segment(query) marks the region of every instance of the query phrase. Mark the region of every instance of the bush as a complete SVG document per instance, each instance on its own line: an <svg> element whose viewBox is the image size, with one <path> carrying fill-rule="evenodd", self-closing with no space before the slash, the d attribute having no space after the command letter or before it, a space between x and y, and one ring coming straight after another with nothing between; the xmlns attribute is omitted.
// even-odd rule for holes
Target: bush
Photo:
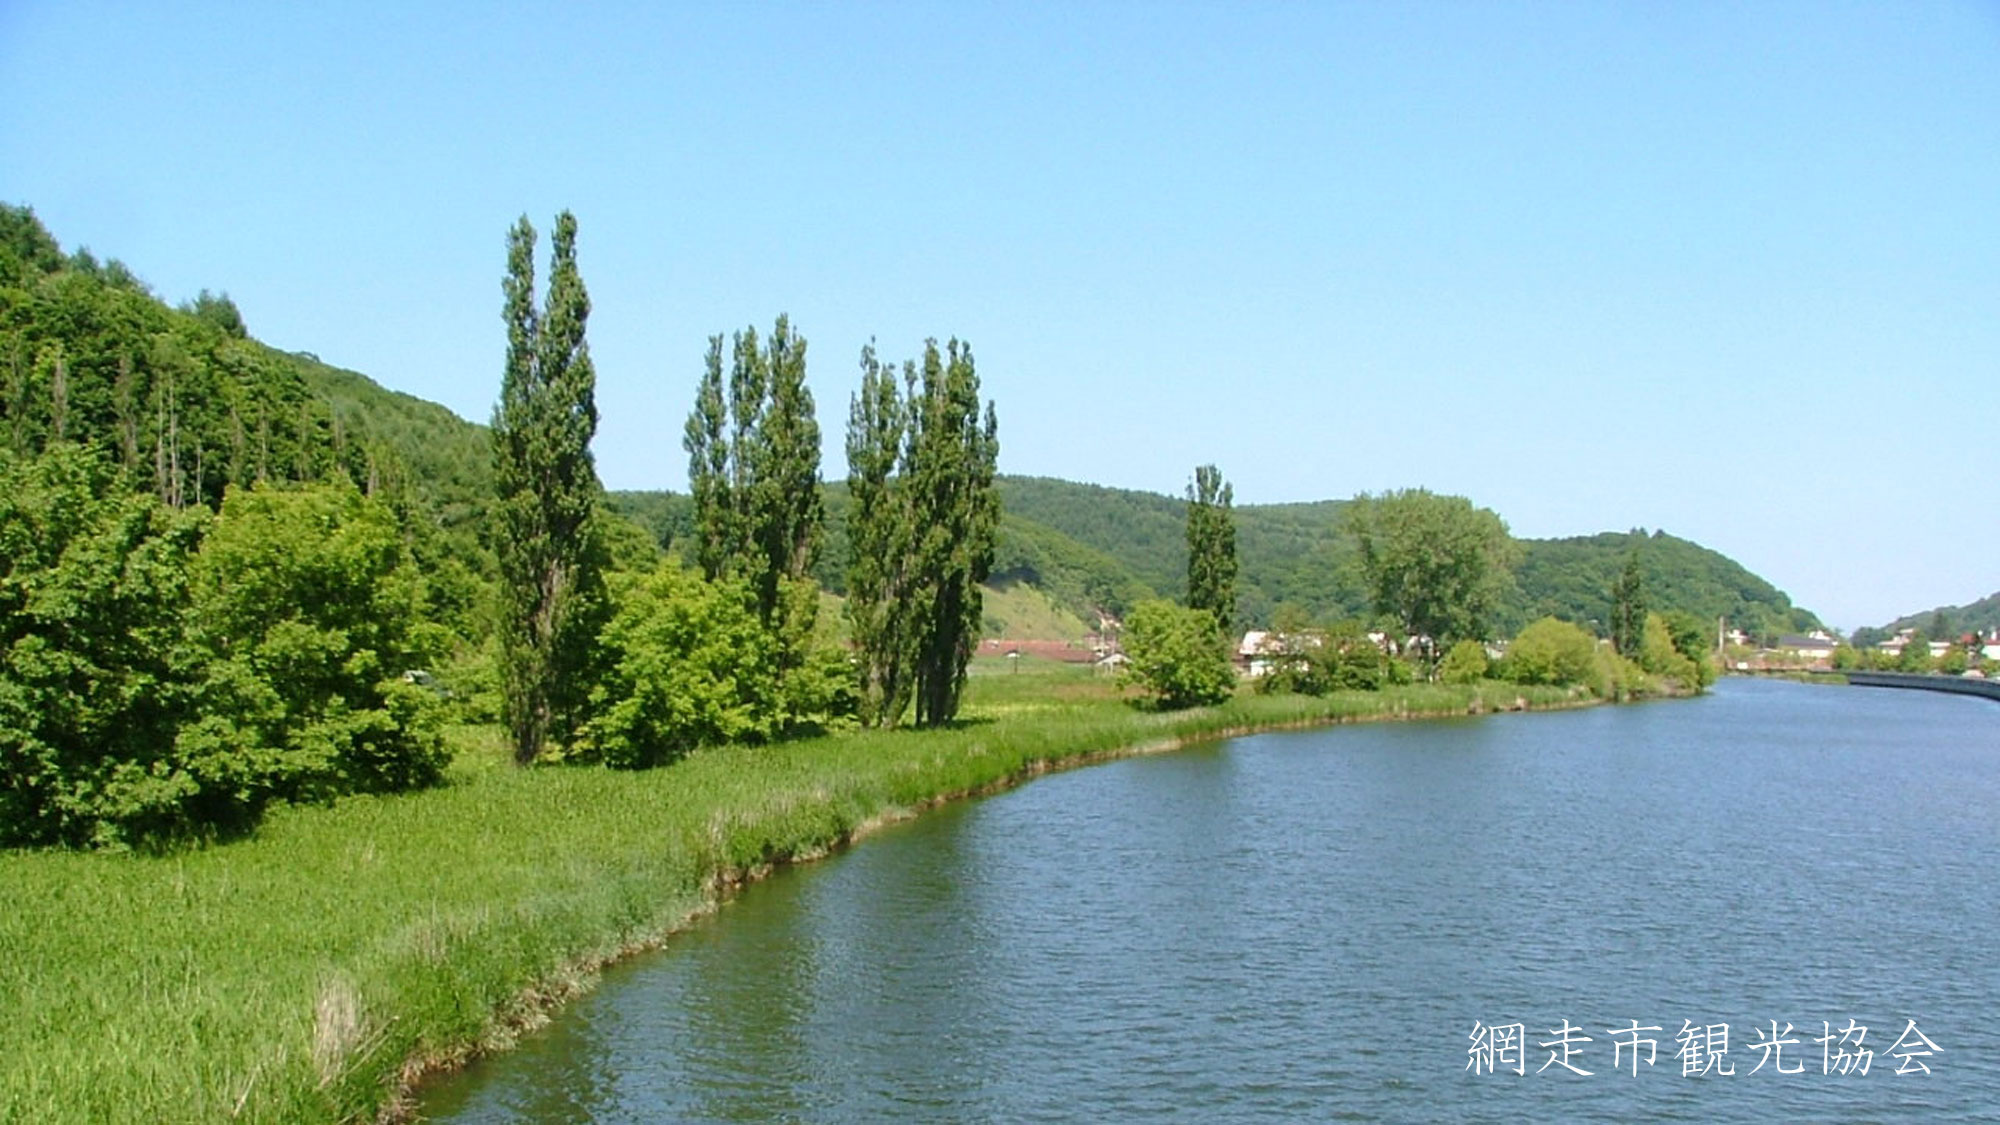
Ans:
<svg viewBox="0 0 2000 1125"><path fill-rule="evenodd" d="M37 459L0 458L0 845L108 842L181 820L193 784L172 751L175 732L189 714L191 678L183 638L189 590L188 562L205 526L204 512L177 514L147 497L125 494L106 464L77 446L59 446Z"/></svg>
<svg viewBox="0 0 2000 1125"><path fill-rule="evenodd" d="M1661 615L1676 650L1691 662L1695 678L1692 687L1703 689L1714 682L1719 674L1715 654L1715 636L1710 627L1710 623L1684 610L1670 610Z"/></svg>
<svg viewBox="0 0 2000 1125"><path fill-rule="evenodd" d="M1697 689L1703 686L1703 678L1699 666L1675 645L1673 636L1664 617L1658 613L1648 613L1645 618L1640 642L1638 663L1645 672L1670 679L1689 689Z"/></svg>
<svg viewBox="0 0 2000 1125"><path fill-rule="evenodd" d="M590 718L579 733L576 754L622 768L641 768L664 764L702 745L768 739L779 731L774 643L757 618L748 593L739 581L709 582L669 560L647 574L615 573L611 592L616 607L600 638L606 674L590 692Z"/></svg>
<svg viewBox="0 0 2000 1125"><path fill-rule="evenodd" d="M58 447L38 459L0 464L0 785L0 844L133 844L246 830L272 800L323 798L350 791L400 789L436 782L446 761L429 693L399 679L438 649L436 632L418 624L423 589L391 513L347 487L233 492L219 515L173 511L149 497L130 494L99 457L74 447Z"/></svg>
<svg viewBox="0 0 2000 1125"><path fill-rule="evenodd" d="M1414 679L1410 664L1390 656L1369 636L1362 622L1349 620L1320 631L1301 631L1293 635L1287 652L1276 660L1276 666L1259 684L1259 691L1267 693L1288 692L1318 697L1337 690L1373 691L1387 685L1408 684Z"/></svg>
<svg viewBox="0 0 2000 1125"><path fill-rule="evenodd" d="M195 623L191 639L205 666L198 692L199 721L180 735L178 751L192 762L207 762L230 779L230 797L218 797L207 816L224 821L253 818L269 799L322 800L342 793L402 790L437 783L448 760L438 727L438 706L432 693L405 680L406 673L430 667L447 647L442 631L423 622L424 582L410 558L392 512L344 485L231 490L195 562Z"/></svg>
<svg viewBox="0 0 2000 1125"><path fill-rule="evenodd" d="M1467 639L1456 642L1447 653L1440 666L1440 677L1446 684L1470 684L1477 683L1486 676L1489 662L1483 642Z"/></svg>
<svg viewBox="0 0 2000 1125"><path fill-rule="evenodd" d="M1230 697L1237 682L1225 639L1212 614L1156 599L1139 603L1125 621L1124 646L1130 663L1125 677L1153 694L1163 708L1179 708L1218 703Z"/></svg>
<svg viewBox="0 0 2000 1125"><path fill-rule="evenodd" d="M1523 685L1562 685L1588 684L1601 679L1596 659L1597 643L1594 637L1576 625L1545 616L1524 628L1510 646L1504 665L1505 678Z"/></svg>

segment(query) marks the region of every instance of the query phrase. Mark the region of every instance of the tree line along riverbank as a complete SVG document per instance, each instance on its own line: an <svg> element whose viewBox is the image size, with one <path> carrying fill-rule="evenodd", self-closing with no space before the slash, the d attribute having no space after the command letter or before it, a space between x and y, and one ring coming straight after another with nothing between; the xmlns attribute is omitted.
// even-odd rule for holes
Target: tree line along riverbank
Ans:
<svg viewBox="0 0 2000 1125"><path fill-rule="evenodd" d="M877 825L946 799L1003 787L1052 768L1252 730L1333 722L1583 705L1593 698L1579 688L1422 684L1317 697L1242 693L1221 706L1172 713L1137 708L1090 670L1026 660L1016 674L999 657L974 669L964 721L941 730L850 733L800 742L701 750L664 769L636 772L566 767L515 769L498 728L457 728L448 784L418 793L349 797L329 807L281 807L255 836L221 846L149 856L52 850L0 853L9 910L0 917L0 1023L9 1049L0 1053L0 1121L356 1121L391 1115L420 1074L499 1047L588 982L603 962L654 944L772 865L822 855Z"/></svg>

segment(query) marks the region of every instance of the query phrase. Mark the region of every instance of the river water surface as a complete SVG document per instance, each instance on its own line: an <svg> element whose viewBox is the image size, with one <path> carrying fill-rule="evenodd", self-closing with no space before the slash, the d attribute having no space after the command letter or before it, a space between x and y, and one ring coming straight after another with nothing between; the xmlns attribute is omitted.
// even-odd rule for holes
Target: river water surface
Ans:
<svg viewBox="0 0 2000 1125"><path fill-rule="evenodd" d="M927 813L827 862L778 873L660 951L618 966L543 1032L428 1091L424 1112L444 1122L1316 1120L2000 1120L2000 717L1993 701L1929 693L1728 680L1702 700L1453 721L1355 726L1250 737L1054 775L1012 792ZM1477 1030L1520 1023L1526 1049L1487 1072L1472 1053ZM1710 1047L1728 1046L1707 1075L1685 1077L1684 1028ZM1868 1029L1841 1074L1838 1038L1850 1022ZM1567 1020L1574 1072L1550 1061Z"/></svg>

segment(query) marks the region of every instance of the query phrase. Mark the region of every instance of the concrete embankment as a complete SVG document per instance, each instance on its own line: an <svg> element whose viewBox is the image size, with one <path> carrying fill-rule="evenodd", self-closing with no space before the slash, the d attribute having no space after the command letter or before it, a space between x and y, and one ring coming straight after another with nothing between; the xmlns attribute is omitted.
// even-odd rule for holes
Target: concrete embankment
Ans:
<svg viewBox="0 0 2000 1125"><path fill-rule="evenodd" d="M1852 686L1899 688L1976 695L2000 701L2000 681L1930 674L1874 671L1853 671L1846 673L1847 682Z"/></svg>

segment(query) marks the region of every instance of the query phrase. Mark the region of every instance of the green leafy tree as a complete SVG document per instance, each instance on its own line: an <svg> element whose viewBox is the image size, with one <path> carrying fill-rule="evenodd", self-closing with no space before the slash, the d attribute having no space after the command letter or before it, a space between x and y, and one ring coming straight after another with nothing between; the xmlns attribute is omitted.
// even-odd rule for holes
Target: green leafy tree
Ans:
<svg viewBox="0 0 2000 1125"><path fill-rule="evenodd" d="M647 574L618 574L617 609L603 633L606 670L591 690L591 715L578 737L588 753L613 766L630 769L663 764L703 745L764 740L777 733L780 705L773 638L757 619L752 596L740 577L709 581L669 560Z"/></svg>
<svg viewBox="0 0 2000 1125"><path fill-rule="evenodd" d="M215 294L204 288L194 299L182 306L182 311L212 326L226 336L239 340L246 339L248 335L246 326L238 308L227 293Z"/></svg>
<svg viewBox="0 0 2000 1125"><path fill-rule="evenodd" d="M193 831L203 793L227 789L228 778L197 772L175 754L175 734L192 711L192 671L185 644L190 559L206 522L207 512L176 513L144 495L126 492L101 457L67 444L34 459L0 454L0 846L132 842Z"/></svg>
<svg viewBox="0 0 2000 1125"><path fill-rule="evenodd" d="M811 393L805 382L807 343L781 314L766 344L753 327L734 334L731 369L725 384L722 368L723 337L711 337L695 406L684 428L697 544L696 560L711 581L732 573L744 578L756 596L760 617L770 622L780 601L779 584L810 575L822 539L819 461L820 434Z"/></svg>
<svg viewBox="0 0 2000 1125"><path fill-rule="evenodd" d="M584 334L590 304L575 262L576 219L566 210L555 221L547 302L538 315L535 304L534 261L536 233L524 215L510 232L504 311L509 337L501 396L492 421L495 546L501 581L501 622L505 711L517 762L533 761L550 738L566 742L576 728L589 678L590 649L604 612L601 551L594 522L601 492L589 446L597 425L593 370Z"/></svg>
<svg viewBox="0 0 2000 1125"><path fill-rule="evenodd" d="M1128 682L1137 683L1154 696L1161 708L1174 709L1218 703L1230 698L1237 678L1229 659L1227 644L1209 611L1186 608L1158 598L1136 605L1125 621L1123 643L1129 662L1125 675Z"/></svg>
<svg viewBox="0 0 2000 1125"><path fill-rule="evenodd" d="M1612 589L1611 634L1615 650L1628 658L1638 658L1643 643L1648 611L1638 553L1636 548L1628 554L1624 567Z"/></svg>
<svg viewBox="0 0 2000 1125"><path fill-rule="evenodd" d="M1417 637L1426 666L1434 666L1439 648L1461 639L1483 639L1487 620L1505 587L1518 550L1498 516L1462 497L1437 495L1421 488L1356 498L1346 516L1358 547L1360 565L1376 611L1396 621L1407 635Z"/></svg>
<svg viewBox="0 0 2000 1125"><path fill-rule="evenodd" d="M1669 634L1673 648L1691 663L1695 677L1692 687L1704 689L1715 681L1719 673L1710 623L1685 610L1668 610L1660 615Z"/></svg>
<svg viewBox="0 0 2000 1125"><path fill-rule="evenodd" d="M970 346L953 339L941 354L934 340L926 342L917 394L911 403L912 431L908 447L910 515L914 525L915 563L922 596L917 601L914 694L917 724L928 727L946 724L957 715L968 664L984 620L982 586L991 571L1000 512L994 485L998 449L996 416L990 401L981 409L978 378Z"/></svg>
<svg viewBox="0 0 2000 1125"><path fill-rule="evenodd" d="M1932 671L1933 663L1929 648L1929 640L1924 630L1918 629L1910 636L1897 659L1896 668L1901 671L1922 673Z"/></svg>
<svg viewBox="0 0 2000 1125"><path fill-rule="evenodd" d="M1488 670L1489 660L1483 643L1477 640L1463 639L1454 643L1442 661L1440 668L1440 677L1443 682L1451 684L1475 684L1485 677Z"/></svg>
<svg viewBox="0 0 2000 1125"><path fill-rule="evenodd" d="M820 433L811 392L806 385L806 342L781 314L766 344L752 327L734 335L732 366L726 386L722 374L722 339L712 336L696 403L683 431L694 510L695 557L704 575L714 581L731 575L742 579L752 596L758 618L776 642L780 680L808 664L819 604L811 576L823 536L819 459Z"/></svg>
<svg viewBox="0 0 2000 1125"><path fill-rule="evenodd" d="M955 339L942 351L927 340L921 364L905 363L900 394L893 371L876 359L872 345L863 351L863 387L851 405L847 442L850 477L848 612L860 663L863 718L873 725L893 726L912 701L919 726L939 726L956 717L967 667L984 618L981 585L991 573L1000 514L994 479L998 445L996 416L990 402L981 410L978 378L970 348Z"/></svg>
<svg viewBox="0 0 2000 1125"><path fill-rule="evenodd" d="M1237 567L1236 536L1232 513L1233 490L1214 465L1199 465L1186 492L1188 506L1186 528L1188 585L1187 606L1208 611L1226 631L1235 620Z"/></svg>
<svg viewBox="0 0 2000 1125"><path fill-rule="evenodd" d="M1561 685L1590 684L1596 677L1596 640L1579 626L1546 616L1532 623L1520 632L1509 647L1504 664L1505 677L1515 683L1531 685Z"/></svg>
<svg viewBox="0 0 2000 1125"><path fill-rule="evenodd" d="M846 610L860 675L860 718L868 726L894 726L908 707L913 687L916 573L911 564L916 530L910 515L905 481L898 471L910 425L909 410L893 367L879 362L872 343L861 350L862 384L851 400L846 442L851 504L847 525L850 544ZM913 369L905 377L906 384L914 384Z"/></svg>
<svg viewBox="0 0 2000 1125"><path fill-rule="evenodd" d="M1700 663L1687 655L1676 645L1673 631L1664 615L1650 612L1645 618L1638 652L1632 657L1644 672L1668 678L1691 690L1699 690L1707 682Z"/></svg>
<svg viewBox="0 0 2000 1125"><path fill-rule="evenodd" d="M693 561L710 581L721 577L739 553L741 538L738 511L731 480L731 445L728 434L729 409L724 390L722 335L710 336L696 402L684 428L683 446L689 456L690 493L693 505Z"/></svg>
<svg viewBox="0 0 2000 1125"><path fill-rule="evenodd" d="M198 507L183 513L121 487L117 475L93 454L65 445L30 463L9 461L0 471L0 542L7 560L0 587L6 658L0 666L0 839L8 843L135 844L246 831L271 802L414 787L437 781L445 761L430 694L400 679L441 651L442 631L421 624L424 591L393 513L346 485L233 491L217 517Z"/></svg>
<svg viewBox="0 0 2000 1125"><path fill-rule="evenodd" d="M204 821L220 823L255 814L264 800L321 800L345 793L402 790L437 783L448 758L439 733L436 700L404 674L431 667L450 639L423 619L425 588L392 511L345 484L231 491L195 559L192 642L204 668L198 691L200 718L179 733L175 751L202 776L232 780L231 793L206 795Z"/></svg>

